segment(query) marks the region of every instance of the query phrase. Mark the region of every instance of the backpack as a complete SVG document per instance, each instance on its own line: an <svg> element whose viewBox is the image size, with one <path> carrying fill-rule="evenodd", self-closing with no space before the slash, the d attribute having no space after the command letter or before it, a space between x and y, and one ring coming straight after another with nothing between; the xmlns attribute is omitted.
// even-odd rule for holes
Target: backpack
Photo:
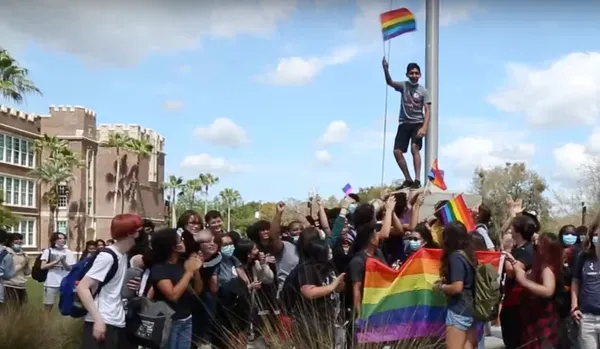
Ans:
<svg viewBox="0 0 600 349"><path fill-rule="evenodd" d="M76 290L78 284L92 267L95 260L100 253L104 252L109 254L113 257L113 262L109 270L106 275L105 280L98 285L97 289L93 294L93 298L97 297L103 287L111 281L117 273L119 265L116 253L112 249L106 248L101 250L97 253L85 258L74 265L66 276L62 279L59 291L59 310L62 315L76 318L80 318L86 315L87 311L80 301L77 295Z"/></svg>
<svg viewBox="0 0 600 349"><path fill-rule="evenodd" d="M5 247L0 253L0 265L2 262L6 257L9 253L7 249ZM4 275L2 276L4 280L11 280L9 279L13 276L14 270L12 271L5 271Z"/></svg>
<svg viewBox="0 0 600 349"><path fill-rule="evenodd" d="M139 347L154 349L167 349L169 345L169 338L172 326L172 315L175 313L166 302L160 301L153 301L147 298L146 295L151 286L149 282L150 270L146 269L142 275L140 288L138 291L137 296L127 302L126 317L126 326L125 331L128 342Z"/></svg>
<svg viewBox="0 0 600 349"><path fill-rule="evenodd" d="M45 270L41 268L42 264L42 260L41 260L43 253L43 251L36 259L32 268L31 275L33 280L35 280L41 283L43 283L46 281L49 269L45 269ZM49 248L47 249L48 253L48 262L50 259L51 253L51 249Z"/></svg>
<svg viewBox="0 0 600 349"><path fill-rule="evenodd" d="M474 278L473 315L476 320L487 322L497 319L499 312L499 308L502 298L500 276L495 268L489 264L479 264L475 266L471 263L469 259L465 254L461 252L463 256L474 269Z"/></svg>

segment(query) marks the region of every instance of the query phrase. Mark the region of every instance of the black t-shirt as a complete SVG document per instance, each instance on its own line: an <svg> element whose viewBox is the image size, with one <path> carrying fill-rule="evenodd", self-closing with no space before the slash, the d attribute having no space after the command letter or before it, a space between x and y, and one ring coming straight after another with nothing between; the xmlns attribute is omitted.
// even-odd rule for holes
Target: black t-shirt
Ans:
<svg viewBox="0 0 600 349"><path fill-rule="evenodd" d="M448 257L448 267L446 284L451 284L455 282L462 281L463 283L463 292L450 296L447 303L448 309L457 314L472 317L473 310L474 268L465 256L460 251L453 251Z"/></svg>
<svg viewBox="0 0 600 349"><path fill-rule="evenodd" d="M346 273L346 299L348 305L353 305L353 284L357 282L363 283L365 275L366 267L366 262L369 257L365 251L360 251L355 254L349 264ZM377 249L373 257L377 259L381 262L385 264L386 262L385 258L381 250Z"/></svg>
<svg viewBox="0 0 600 349"><path fill-rule="evenodd" d="M285 281L283 292L288 313L295 314L304 318L319 321L334 318L336 306L340 296L335 292L330 295L316 299L310 300L303 297L300 290L303 286L312 285L319 287L330 285L335 278L335 275L332 266L323 264L317 264L310 262L297 264Z"/></svg>
<svg viewBox="0 0 600 349"><path fill-rule="evenodd" d="M400 262L404 262L406 260L407 256L404 239L402 236L389 236L382 244L382 251L387 261L392 264L399 260Z"/></svg>
<svg viewBox="0 0 600 349"><path fill-rule="evenodd" d="M191 315L191 308L195 296L192 292L191 288L186 289L180 299L175 302L168 300L161 292L157 285L162 280L170 280L173 286L177 285L184 275L185 271L184 266L180 264L163 263L152 266L150 273L150 279L154 288L155 300L166 302L175 312L172 318L176 320L181 319L185 319Z"/></svg>
<svg viewBox="0 0 600 349"><path fill-rule="evenodd" d="M535 256L535 250L533 245L531 242L527 242L519 247L515 247L511 252L514 258L525 266L525 271L530 270L534 262ZM522 287L515 287L517 282L513 279L507 279L505 287L505 297L503 302L503 306L506 307L518 306L521 299Z"/></svg>

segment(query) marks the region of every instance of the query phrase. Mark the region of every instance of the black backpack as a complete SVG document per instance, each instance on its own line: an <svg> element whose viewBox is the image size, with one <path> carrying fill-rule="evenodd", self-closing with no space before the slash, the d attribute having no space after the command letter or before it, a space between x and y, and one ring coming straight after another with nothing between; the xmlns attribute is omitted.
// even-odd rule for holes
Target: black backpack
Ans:
<svg viewBox="0 0 600 349"><path fill-rule="evenodd" d="M32 268L31 275L33 280L35 280L41 283L43 283L46 281L48 273L48 269L42 269L42 262L41 258L44 252L43 250L42 252L36 259ZM48 247L48 261L50 261L51 251L50 247L49 249Z"/></svg>

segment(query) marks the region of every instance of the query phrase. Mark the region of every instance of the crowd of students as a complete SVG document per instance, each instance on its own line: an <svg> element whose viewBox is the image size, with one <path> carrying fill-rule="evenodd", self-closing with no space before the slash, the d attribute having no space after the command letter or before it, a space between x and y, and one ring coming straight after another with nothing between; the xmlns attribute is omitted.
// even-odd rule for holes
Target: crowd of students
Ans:
<svg viewBox="0 0 600 349"><path fill-rule="evenodd" d="M248 339L278 335L279 340L293 340L296 348L317 347L314 338L350 348L354 346L353 324L361 310L366 258L375 258L397 269L419 248L439 248L443 249L439 281L431 287L447 296L446 347L451 349L483 347L483 325L473 315L475 280L476 250L503 250L506 255L504 289L500 318L506 348L600 348L600 266L596 255L598 219L589 227L564 226L558 234L540 233L540 224L535 213L525 211L512 200L506 209L509 217L499 231L499 240L495 243L489 236L490 211L483 205L472 211L477 224L476 230L470 233L461 222L445 224L435 215L424 221L418 220L425 193L421 189L398 192L364 204L355 193L344 198L338 208L326 209L317 197L315 213L286 225L281 222L285 204L278 203L273 221L258 220L242 234L223 231L223 221L218 211L208 211L203 218L192 209L179 216L176 228L155 229L153 224L134 214L117 215L112 221L109 241L89 241L80 260L90 262L76 288L76 296L86 311L82 348L136 348L128 327L134 296L167 305L170 321L164 347L172 349L209 348L245 348ZM21 248L22 236L0 231L0 303L19 306L27 302L26 283L32 268ZM77 265L74 253L67 248L65 234L55 233L40 258L42 270L46 270L43 302L49 313L62 292L61 283Z"/></svg>

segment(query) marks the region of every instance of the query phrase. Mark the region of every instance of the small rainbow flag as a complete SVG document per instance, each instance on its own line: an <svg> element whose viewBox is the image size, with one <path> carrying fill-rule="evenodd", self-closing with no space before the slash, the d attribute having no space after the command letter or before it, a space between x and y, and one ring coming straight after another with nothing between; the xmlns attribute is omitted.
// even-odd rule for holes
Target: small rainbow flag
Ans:
<svg viewBox="0 0 600 349"><path fill-rule="evenodd" d="M352 193L353 189L351 185L349 184L351 183L347 183L342 189L345 194L348 195Z"/></svg>
<svg viewBox="0 0 600 349"><path fill-rule="evenodd" d="M445 225L450 222L454 221L458 221L464 224L468 231L471 232L475 230L475 226L472 215L465 202L462 193L452 199L445 205L439 210L441 214L443 223Z"/></svg>
<svg viewBox="0 0 600 349"><path fill-rule="evenodd" d="M411 32L416 30L416 23L415 18L411 11L406 8L395 9L381 14L380 18L383 36L383 40L386 41L405 33Z"/></svg>
<svg viewBox="0 0 600 349"><path fill-rule="evenodd" d="M422 338L430 338L443 337L445 333L446 300L443 294L433 290L433 283L439 279L439 270L441 262L442 250L421 248L406 261L399 270L395 270L373 258L369 258L366 263L362 307L357 324L357 338L360 343L377 343ZM475 253L480 264L492 264L501 273L504 258L500 252L486 251Z"/></svg>
<svg viewBox="0 0 600 349"><path fill-rule="evenodd" d="M444 180L442 171L438 169L438 161L439 160L435 159L431 167L430 173L429 173L428 177L432 184L443 190L447 190L447 187Z"/></svg>

